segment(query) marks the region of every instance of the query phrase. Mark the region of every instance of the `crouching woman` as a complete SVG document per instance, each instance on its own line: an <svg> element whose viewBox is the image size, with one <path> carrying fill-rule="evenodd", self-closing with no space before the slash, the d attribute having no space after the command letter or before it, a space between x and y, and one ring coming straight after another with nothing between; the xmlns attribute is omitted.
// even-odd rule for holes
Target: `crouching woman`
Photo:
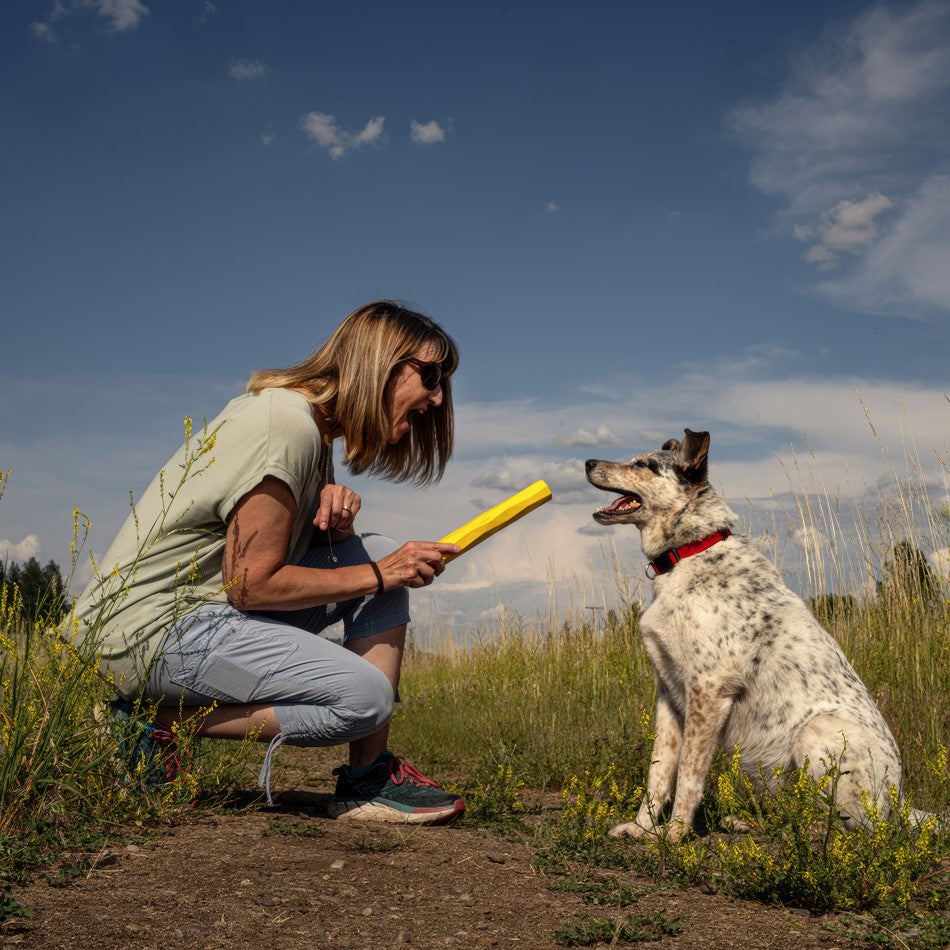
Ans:
<svg viewBox="0 0 950 950"><path fill-rule="evenodd" d="M349 761L341 766L328 812L334 817L429 824L455 820L465 804L388 750L389 722L398 685L409 613L407 589L428 586L443 572L443 555L459 551L455 545L426 541L397 544L379 535L355 533L361 497L333 476L333 443L341 438L348 471L422 485L440 479L453 448L451 378L459 359L454 341L430 318L389 301L376 301L351 313L318 350L291 368L253 373L244 394L231 401L206 427L202 440L187 439L142 496L77 605L81 633L102 646L102 670L116 686L115 716L127 716L137 697L157 704L157 716L138 745L139 757L171 763L177 723L205 709L197 735L238 740L250 736L270 742L260 781L269 790L269 758L278 745L323 746L349 743ZM317 634L342 622L342 646Z"/></svg>

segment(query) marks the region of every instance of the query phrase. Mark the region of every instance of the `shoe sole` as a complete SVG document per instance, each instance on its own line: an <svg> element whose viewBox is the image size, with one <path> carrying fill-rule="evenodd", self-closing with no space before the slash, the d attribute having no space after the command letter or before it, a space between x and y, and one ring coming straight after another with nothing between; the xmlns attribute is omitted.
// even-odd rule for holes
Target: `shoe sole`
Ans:
<svg viewBox="0 0 950 950"><path fill-rule="evenodd" d="M356 821L368 821L403 824L429 825L453 823L464 814L464 804L460 802L458 806L447 808L417 809L410 811L404 811L387 804L371 801L346 801L334 800L329 803L327 811L329 817L339 820Z"/></svg>

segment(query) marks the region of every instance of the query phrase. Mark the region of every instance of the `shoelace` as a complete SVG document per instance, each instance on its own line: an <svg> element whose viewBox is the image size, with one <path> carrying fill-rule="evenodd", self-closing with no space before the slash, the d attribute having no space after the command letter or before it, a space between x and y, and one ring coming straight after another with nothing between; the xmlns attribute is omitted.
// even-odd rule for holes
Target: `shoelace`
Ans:
<svg viewBox="0 0 950 950"><path fill-rule="evenodd" d="M438 784L425 776L410 762L396 757L390 764L390 773L394 783L398 785L408 778L410 782L418 787L439 787Z"/></svg>
<svg viewBox="0 0 950 950"><path fill-rule="evenodd" d="M285 742L287 738L282 732L278 732L269 743L258 779L258 787L265 790L267 804L270 808L274 805L271 793L271 770L273 754L279 746Z"/></svg>

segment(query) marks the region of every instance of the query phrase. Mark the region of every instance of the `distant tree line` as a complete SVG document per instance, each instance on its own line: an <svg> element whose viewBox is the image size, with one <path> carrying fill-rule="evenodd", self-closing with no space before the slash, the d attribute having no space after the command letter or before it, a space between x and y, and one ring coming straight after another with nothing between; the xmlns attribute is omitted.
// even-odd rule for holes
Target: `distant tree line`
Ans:
<svg viewBox="0 0 950 950"><path fill-rule="evenodd" d="M62 620L69 608L68 594L60 568L52 559L43 567L34 556L21 564L14 562L0 563L0 589L6 588L11 592L14 586L18 589L22 604L21 620L28 623L37 621L54 624Z"/></svg>
<svg viewBox="0 0 950 950"><path fill-rule="evenodd" d="M910 541L902 540L894 545L884 562L880 579L875 583L875 592L878 603L904 607L926 607L935 605L942 597L942 587L938 575L929 564L922 551ZM850 595L834 594L824 594L808 600L809 608L822 623L829 623L836 620L846 621L859 607L858 599Z"/></svg>

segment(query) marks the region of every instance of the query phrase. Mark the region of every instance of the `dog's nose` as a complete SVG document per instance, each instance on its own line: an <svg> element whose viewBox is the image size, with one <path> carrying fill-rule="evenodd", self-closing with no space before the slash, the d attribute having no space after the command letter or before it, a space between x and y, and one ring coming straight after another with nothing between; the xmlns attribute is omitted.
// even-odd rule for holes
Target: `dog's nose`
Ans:
<svg viewBox="0 0 950 950"><path fill-rule="evenodd" d="M585 463L585 468L588 473L598 464L598 460L592 459L587 459Z"/></svg>

